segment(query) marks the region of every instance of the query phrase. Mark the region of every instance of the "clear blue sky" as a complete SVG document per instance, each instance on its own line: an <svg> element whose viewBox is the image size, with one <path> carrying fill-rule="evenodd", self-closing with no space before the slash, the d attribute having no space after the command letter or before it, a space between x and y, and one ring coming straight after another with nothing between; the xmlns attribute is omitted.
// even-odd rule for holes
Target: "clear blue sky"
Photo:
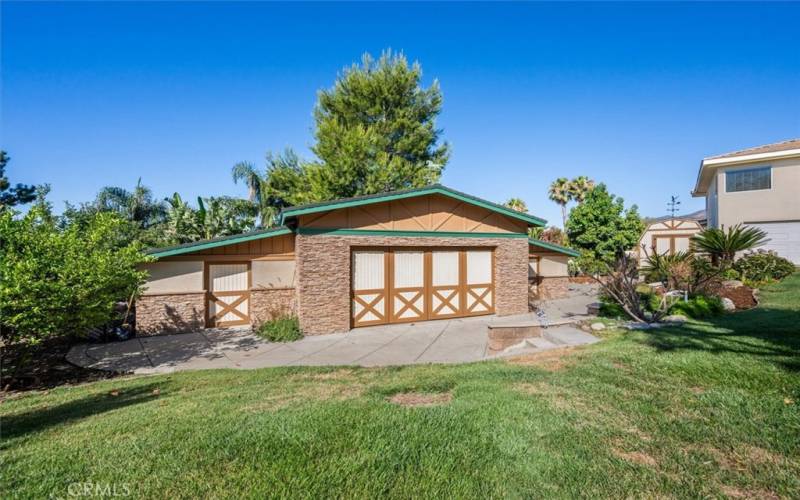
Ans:
<svg viewBox="0 0 800 500"><path fill-rule="evenodd" d="M702 208L702 200L689 198L701 157L800 136L800 4L467 4L75 3L2 3L2 146L13 157L8 169L13 182L51 183L53 203L88 201L102 185L133 186L140 175L160 198L178 190L184 197L246 193L230 180L230 166L244 159L263 166L264 152L291 146L308 156L316 91L331 86L338 72L367 52L378 53L389 46L422 63L426 83L439 78L445 107L438 123L454 150L442 180L446 185L499 202L513 196L524 198L531 212L559 224L559 208L547 199L547 186L555 177L589 175L639 207L644 215L663 215L669 194L680 194L685 211Z"/></svg>

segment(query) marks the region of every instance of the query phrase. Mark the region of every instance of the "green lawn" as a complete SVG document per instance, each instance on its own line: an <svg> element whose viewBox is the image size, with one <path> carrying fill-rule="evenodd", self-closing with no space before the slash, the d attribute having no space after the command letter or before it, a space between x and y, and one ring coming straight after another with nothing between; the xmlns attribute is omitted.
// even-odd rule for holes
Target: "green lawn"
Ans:
<svg viewBox="0 0 800 500"><path fill-rule="evenodd" d="M748 497L800 497L800 274L762 293L763 304L759 309L667 330L609 335L608 340L584 349L513 363L499 361L455 366L423 366L388 369L307 368L199 372L112 380L27 395L2 403L2 496L67 497L70 482L125 487L136 497L388 496L636 497L735 496ZM394 394L407 392L450 393L453 399L431 406L406 407L388 401Z"/></svg>

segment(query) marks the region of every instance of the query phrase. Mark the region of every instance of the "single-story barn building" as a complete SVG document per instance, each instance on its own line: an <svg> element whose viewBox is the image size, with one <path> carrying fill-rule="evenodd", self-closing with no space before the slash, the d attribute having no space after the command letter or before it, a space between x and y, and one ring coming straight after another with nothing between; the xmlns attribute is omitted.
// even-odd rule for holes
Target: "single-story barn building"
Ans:
<svg viewBox="0 0 800 500"><path fill-rule="evenodd" d="M679 252L689 252L691 238L702 231L703 227L700 221L694 218L684 217L663 218L650 222L643 233L637 247L640 269L646 265L648 255L673 255Z"/></svg>
<svg viewBox="0 0 800 500"><path fill-rule="evenodd" d="M529 284L540 294L551 283L567 280L567 260L577 254L574 250L528 238L528 228L546 224L539 218L439 185L287 208L279 216L280 227L149 251L156 260L145 265L150 277L135 307L138 335L182 332L205 328L257 324L289 311L297 315L305 335L336 333L362 326L492 314L509 315L529 312Z"/></svg>

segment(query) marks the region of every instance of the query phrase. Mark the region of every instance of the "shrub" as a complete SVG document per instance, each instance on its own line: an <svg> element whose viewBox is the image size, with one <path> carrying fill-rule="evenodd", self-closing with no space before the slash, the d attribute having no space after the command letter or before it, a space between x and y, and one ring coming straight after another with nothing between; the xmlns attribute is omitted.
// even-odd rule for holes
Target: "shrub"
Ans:
<svg viewBox="0 0 800 500"><path fill-rule="evenodd" d="M717 297L699 295L691 298L687 302L681 301L677 302L672 305L669 310L669 314L682 314L691 318L698 319L707 318L721 314L724 310L721 299Z"/></svg>
<svg viewBox="0 0 800 500"><path fill-rule="evenodd" d="M615 318L622 318L627 316L627 315L623 308L617 304L608 300L603 300L600 307L599 312L600 317Z"/></svg>
<svg viewBox="0 0 800 500"><path fill-rule="evenodd" d="M289 342L301 339L303 336L299 326L299 321L296 315L283 315L261 324L256 330L257 335L267 340L274 342Z"/></svg>
<svg viewBox="0 0 800 500"><path fill-rule="evenodd" d="M739 272L742 279L755 282L763 282L773 280L780 280L793 273L796 269L793 263L786 259L779 256L773 251L758 250L758 251L748 253L736 261L733 266L735 270Z"/></svg>

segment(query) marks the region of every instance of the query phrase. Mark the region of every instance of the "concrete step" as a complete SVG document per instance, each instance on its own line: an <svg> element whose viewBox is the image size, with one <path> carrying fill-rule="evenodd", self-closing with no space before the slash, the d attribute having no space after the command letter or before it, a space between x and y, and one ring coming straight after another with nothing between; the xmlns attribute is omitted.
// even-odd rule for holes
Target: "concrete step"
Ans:
<svg viewBox="0 0 800 500"><path fill-rule="evenodd" d="M569 326L558 326L560 327L544 329L542 337L551 342L558 345L580 345L598 342L600 339L590 334L576 328Z"/></svg>

